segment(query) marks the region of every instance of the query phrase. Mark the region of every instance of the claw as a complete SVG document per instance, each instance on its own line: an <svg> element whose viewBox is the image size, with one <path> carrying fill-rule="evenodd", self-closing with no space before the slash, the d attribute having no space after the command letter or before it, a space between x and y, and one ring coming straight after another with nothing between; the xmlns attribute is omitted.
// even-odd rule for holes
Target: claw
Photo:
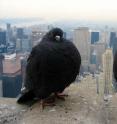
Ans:
<svg viewBox="0 0 117 124"><path fill-rule="evenodd" d="M68 97L68 94L59 93L55 93L55 97L64 101L65 101L65 97Z"/></svg>
<svg viewBox="0 0 117 124"><path fill-rule="evenodd" d="M49 98L41 100L42 111L46 106L55 106L55 99L56 98L52 97L50 98Z"/></svg>

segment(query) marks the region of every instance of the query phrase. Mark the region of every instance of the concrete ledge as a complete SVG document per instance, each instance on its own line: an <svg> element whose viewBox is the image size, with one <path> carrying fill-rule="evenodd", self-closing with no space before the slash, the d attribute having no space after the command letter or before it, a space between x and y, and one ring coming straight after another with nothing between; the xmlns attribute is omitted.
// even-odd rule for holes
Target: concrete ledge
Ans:
<svg viewBox="0 0 117 124"><path fill-rule="evenodd" d="M98 108L99 110L96 99L95 97L92 102L87 99L83 94L82 95L80 90L79 92L78 84L74 84L76 85L71 85L65 92L69 94L69 97L65 99L67 100L65 101L56 100L56 106L52 107L47 107L43 110L42 111L41 107L39 103L37 103L30 109L26 112L22 121L23 122L26 124L38 124L38 122L41 124L100 124L99 113L97 116L96 112Z"/></svg>
<svg viewBox="0 0 117 124"><path fill-rule="evenodd" d="M21 119L22 119L22 117L23 113L27 110L27 106L23 106L19 105L16 103L16 99L8 98L0 98L0 124L19 124Z"/></svg>
<svg viewBox="0 0 117 124"><path fill-rule="evenodd" d="M78 83L73 84L68 88L64 91L69 95L66 99L66 101L56 100L55 104L57 105L52 107L46 107L43 111L39 102L38 102L31 107L23 106L19 105L16 103L16 99L0 99L0 120L1 120L0 124L116 124L117 122L117 116L116 118L117 112L117 95L113 94L108 101L104 101L103 98L103 94L97 94L96 91L96 85L95 80L90 77L82 81L81 83L77 84Z"/></svg>

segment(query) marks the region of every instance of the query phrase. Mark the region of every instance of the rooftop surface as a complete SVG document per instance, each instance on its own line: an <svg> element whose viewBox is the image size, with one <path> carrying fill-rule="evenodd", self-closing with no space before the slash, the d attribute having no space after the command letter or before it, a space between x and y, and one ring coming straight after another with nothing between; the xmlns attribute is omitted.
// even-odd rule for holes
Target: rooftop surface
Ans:
<svg viewBox="0 0 117 124"><path fill-rule="evenodd" d="M20 60L20 56L17 55L15 59L8 60L4 60L3 63L3 73L6 74L13 74L19 71L20 71L21 67Z"/></svg>

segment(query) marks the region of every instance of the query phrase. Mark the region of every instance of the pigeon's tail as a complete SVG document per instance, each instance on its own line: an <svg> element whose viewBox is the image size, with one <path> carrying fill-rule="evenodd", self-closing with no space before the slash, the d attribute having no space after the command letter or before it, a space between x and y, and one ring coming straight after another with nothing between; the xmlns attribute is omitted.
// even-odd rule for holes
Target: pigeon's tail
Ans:
<svg viewBox="0 0 117 124"><path fill-rule="evenodd" d="M57 41L61 41L61 40L63 37L63 33L62 29L58 28L54 28L52 29L44 36L43 40L48 40L48 39Z"/></svg>
<svg viewBox="0 0 117 124"><path fill-rule="evenodd" d="M22 93L18 96L17 103L21 104L29 102L33 100L35 96L33 92L34 91L29 91L25 93Z"/></svg>

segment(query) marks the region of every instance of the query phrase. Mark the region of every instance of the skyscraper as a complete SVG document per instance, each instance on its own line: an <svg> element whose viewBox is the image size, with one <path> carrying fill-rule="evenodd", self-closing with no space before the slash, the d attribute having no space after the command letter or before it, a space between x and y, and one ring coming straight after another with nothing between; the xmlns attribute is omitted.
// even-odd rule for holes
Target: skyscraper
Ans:
<svg viewBox="0 0 117 124"><path fill-rule="evenodd" d="M81 69L83 69L83 71L88 71L88 69L90 62L90 44L89 40L90 42L90 37L89 28L87 27L79 27L79 28L74 30L74 34L73 41L76 46L78 49L81 55L82 63Z"/></svg>
<svg viewBox="0 0 117 124"><path fill-rule="evenodd" d="M31 49L30 41L31 42L29 39L22 39L21 42L21 49L23 52L28 51L32 50Z"/></svg>
<svg viewBox="0 0 117 124"><path fill-rule="evenodd" d="M18 54L16 56L15 52L14 54L6 55L5 56L3 63L3 71L2 80L3 84L2 82L3 93L3 97L10 97L14 98L12 97L17 97L17 96L20 92L20 91L22 84L21 75L21 71L20 56L22 55Z"/></svg>
<svg viewBox="0 0 117 124"><path fill-rule="evenodd" d="M21 39L17 39L16 42L16 51L19 52L22 50L22 40Z"/></svg>
<svg viewBox="0 0 117 124"><path fill-rule="evenodd" d="M112 48L113 50L113 56L114 56L117 50L117 37L115 37Z"/></svg>
<svg viewBox="0 0 117 124"><path fill-rule="evenodd" d="M0 97L4 96L3 95L3 84L2 80L3 70L3 61L4 57L1 53L0 55Z"/></svg>
<svg viewBox="0 0 117 124"><path fill-rule="evenodd" d="M102 55L105 51L106 48L105 43L98 42L94 44L91 44L90 50L91 52L90 53L91 57L94 51L96 52L96 66L98 70L100 66L101 68L102 66Z"/></svg>
<svg viewBox="0 0 117 124"><path fill-rule="evenodd" d="M91 64L96 64L97 62L97 54L95 50L91 53Z"/></svg>
<svg viewBox="0 0 117 124"><path fill-rule="evenodd" d="M4 31L0 31L0 45L3 44L1 45L6 45L6 32Z"/></svg>
<svg viewBox="0 0 117 124"><path fill-rule="evenodd" d="M113 47L113 45L116 41L116 32L111 32L110 35L110 47Z"/></svg>
<svg viewBox="0 0 117 124"><path fill-rule="evenodd" d="M38 44L46 33L46 31L42 31L37 29L33 29L31 36L32 46L32 47Z"/></svg>
<svg viewBox="0 0 117 124"><path fill-rule="evenodd" d="M17 28L17 38L22 39L23 39L24 35L24 33L23 28Z"/></svg>
<svg viewBox="0 0 117 124"><path fill-rule="evenodd" d="M113 58L112 49L110 48L108 48L105 52L102 57L103 61L103 65L104 79L105 84L104 88L104 92L106 96L107 95L112 92L112 76L113 70L112 72L113 66Z"/></svg>
<svg viewBox="0 0 117 124"><path fill-rule="evenodd" d="M9 43L11 38L12 33L11 29L11 25L8 23L6 24L7 28L6 37L7 43Z"/></svg>
<svg viewBox="0 0 117 124"><path fill-rule="evenodd" d="M91 32L91 44L95 44L94 43L99 41L99 32L95 32L97 31L93 32L95 31Z"/></svg>
<svg viewBox="0 0 117 124"><path fill-rule="evenodd" d="M110 32L108 26L107 27L106 25L104 30L101 30L100 35L100 41L104 43L108 46L110 41Z"/></svg>
<svg viewBox="0 0 117 124"><path fill-rule="evenodd" d="M0 97L4 96L3 95L3 87L2 84L3 86L2 80L1 78L0 81Z"/></svg>
<svg viewBox="0 0 117 124"><path fill-rule="evenodd" d="M4 57L1 53L0 56L0 79L3 73L3 61Z"/></svg>

